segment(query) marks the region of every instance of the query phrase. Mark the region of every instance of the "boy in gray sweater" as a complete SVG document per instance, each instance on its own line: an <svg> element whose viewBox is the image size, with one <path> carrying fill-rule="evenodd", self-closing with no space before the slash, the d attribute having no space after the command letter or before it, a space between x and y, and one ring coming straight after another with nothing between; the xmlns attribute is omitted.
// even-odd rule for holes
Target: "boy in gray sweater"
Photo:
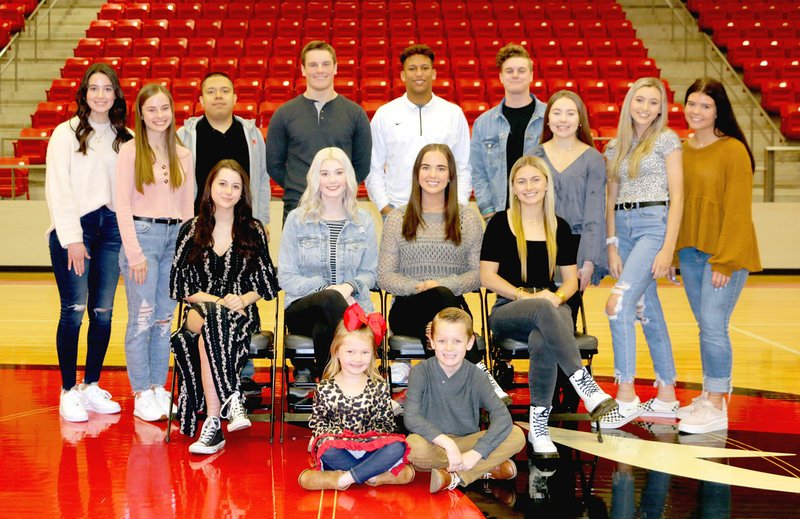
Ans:
<svg viewBox="0 0 800 519"><path fill-rule="evenodd" d="M484 372L472 364L464 361L466 353L474 344L473 322L469 314L458 308L446 308L437 314L431 325L431 343L436 356L419 363L413 368L409 377L404 415L405 425L411 433L407 439L410 449L409 459L416 469L431 472L430 492L467 486L477 479L513 479L517 473L516 466L511 458L525 446L525 437L520 428L514 426L509 412L504 403L497 398ZM481 407L490 414L490 427L484 431L480 431L479 422Z"/></svg>

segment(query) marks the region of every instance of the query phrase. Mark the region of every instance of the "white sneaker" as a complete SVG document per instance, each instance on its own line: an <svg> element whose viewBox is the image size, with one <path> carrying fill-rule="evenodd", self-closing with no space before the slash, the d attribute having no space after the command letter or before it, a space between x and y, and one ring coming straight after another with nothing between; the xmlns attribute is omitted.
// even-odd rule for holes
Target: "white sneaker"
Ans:
<svg viewBox="0 0 800 519"><path fill-rule="evenodd" d="M164 387L160 386L153 387L153 392L155 396L156 401L164 412L166 416L173 415L177 413L177 406L174 404L171 405L171 397L170 393L166 391Z"/></svg>
<svg viewBox="0 0 800 519"><path fill-rule="evenodd" d="M612 410L606 414L599 418L600 429L617 429L637 418L641 415L642 409L638 395L635 400L631 402L623 402L616 400L618 407ZM592 427L596 427L596 423L592 422Z"/></svg>
<svg viewBox="0 0 800 519"><path fill-rule="evenodd" d="M691 400L693 401L689 405L681 407L677 410L676 414L676 418L680 420L687 418L693 411L703 400L707 399L708 393L704 391L699 395Z"/></svg>
<svg viewBox="0 0 800 519"><path fill-rule="evenodd" d="M708 399L703 399L694 409L690 415L680 421L678 426L679 432L694 434L700 434L709 433L715 431L728 429L728 425L727 406L724 398L722 402L722 409L717 409Z"/></svg>
<svg viewBox="0 0 800 519"><path fill-rule="evenodd" d="M83 422L88 421L88 413L82 402L81 396L76 387L66 391L61 391L59 411L61 417L70 422Z"/></svg>
<svg viewBox="0 0 800 519"><path fill-rule="evenodd" d="M656 397L654 397L645 402L642 406L642 412L640 417L645 418L663 418L674 419L678 410L680 405L678 401L668 402L662 401Z"/></svg>
<svg viewBox="0 0 800 519"><path fill-rule="evenodd" d="M232 432L249 427L252 425L242 404L239 392L235 392L222 404L220 412L222 418L228 418L228 423L227 428L228 432Z"/></svg>
<svg viewBox="0 0 800 519"><path fill-rule="evenodd" d="M474 365L486 373L493 390L498 397L504 404L509 405L512 403L512 399L502 388L497 382L489 370L482 361Z"/></svg>
<svg viewBox="0 0 800 519"><path fill-rule="evenodd" d="M78 389L83 406L88 410L103 414L115 414L120 412L121 408L119 404L111 399L111 395L108 391L104 390L96 383L85 385L83 387Z"/></svg>
<svg viewBox="0 0 800 519"><path fill-rule="evenodd" d="M136 395L134 405L134 416L146 421L156 421L166 419L167 417L165 412L162 408L157 400L154 391L151 389L140 392Z"/></svg>
<svg viewBox="0 0 800 519"><path fill-rule="evenodd" d="M600 388L585 366L569 376L569 380L576 392L583 402L592 420L596 420L610 412L617 407L616 401L612 398Z"/></svg>

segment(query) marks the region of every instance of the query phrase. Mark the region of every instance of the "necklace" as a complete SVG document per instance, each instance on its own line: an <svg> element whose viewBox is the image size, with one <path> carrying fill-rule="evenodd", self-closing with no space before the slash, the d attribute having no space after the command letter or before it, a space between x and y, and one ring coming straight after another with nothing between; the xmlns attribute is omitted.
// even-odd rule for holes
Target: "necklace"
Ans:
<svg viewBox="0 0 800 519"><path fill-rule="evenodd" d="M94 133L93 140L95 144L99 144L102 140L105 135L108 134L111 129L111 127L110 122L108 125L104 125L104 127L102 131L98 133L96 129L93 128Z"/></svg>

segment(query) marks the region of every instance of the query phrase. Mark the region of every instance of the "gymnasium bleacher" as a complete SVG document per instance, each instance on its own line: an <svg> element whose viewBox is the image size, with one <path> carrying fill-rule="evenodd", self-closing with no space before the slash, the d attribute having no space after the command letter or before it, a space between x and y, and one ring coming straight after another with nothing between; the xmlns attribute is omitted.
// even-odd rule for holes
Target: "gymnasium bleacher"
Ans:
<svg viewBox="0 0 800 519"><path fill-rule="evenodd" d="M493 60L498 48L513 40L529 49L534 62L533 91L542 101L561 88L576 90L586 101L598 147L615 135L619 106L633 79L644 76L660 76L661 72L619 3L613 0L582 0L574 2L518 2L507 0L376 1L372 0L338 1L156 1L144 2L111 2L103 4L64 64L31 117L31 128L21 128L12 159L23 164L43 164L47 137L55 125L74 114L74 93L87 66L101 60L117 70L130 108L141 85L155 81L172 90L177 123L203 112L198 100L200 79L210 70L220 70L233 77L238 97L235 114L255 119L265 133L274 109L306 88L298 62L301 46L313 39L327 40L336 48L339 65L335 90L363 105L370 118L377 108L405 91L399 76L398 52L411 43L426 43L436 51L437 79L433 90L441 96L461 105L470 122L502 98L503 92ZM761 102L768 111L782 114L782 131L789 137L800 138L800 26L793 21L800 13L796 3L784 0L722 1L689 0L687 7L698 16L699 27L712 33L715 43L727 51L732 64L741 68L748 87L761 93ZM35 0L0 4L3 31L18 31L36 4ZM674 94L670 89L669 125L685 137L687 133L681 105L672 103ZM17 182L15 195L28 195L27 183Z"/></svg>

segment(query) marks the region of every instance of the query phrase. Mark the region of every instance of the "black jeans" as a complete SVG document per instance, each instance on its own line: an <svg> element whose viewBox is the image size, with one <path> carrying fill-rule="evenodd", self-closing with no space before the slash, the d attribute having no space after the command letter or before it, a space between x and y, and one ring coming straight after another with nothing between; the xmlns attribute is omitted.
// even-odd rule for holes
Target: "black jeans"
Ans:
<svg viewBox="0 0 800 519"><path fill-rule="evenodd" d="M438 312L446 308L454 307L461 308L471 315L469 308L463 296L456 296L449 288L438 286L413 295L395 297L389 315L389 324L393 334L418 337L424 345L427 344L426 328ZM482 360L482 354L474 344L472 349L467 352L466 359L474 364ZM432 349L425 347L426 356L431 357L434 353Z"/></svg>
<svg viewBox="0 0 800 519"><path fill-rule="evenodd" d="M301 335L310 336L313 340L315 356L315 368L314 372L317 377L321 376L330 358L330 348L334 333L345 311L349 305L343 296L337 291L328 289L310 294L294 301L285 310L285 322L290 333ZM292 362L297 369L311 368L311 364L299 360Z"/></svg>

